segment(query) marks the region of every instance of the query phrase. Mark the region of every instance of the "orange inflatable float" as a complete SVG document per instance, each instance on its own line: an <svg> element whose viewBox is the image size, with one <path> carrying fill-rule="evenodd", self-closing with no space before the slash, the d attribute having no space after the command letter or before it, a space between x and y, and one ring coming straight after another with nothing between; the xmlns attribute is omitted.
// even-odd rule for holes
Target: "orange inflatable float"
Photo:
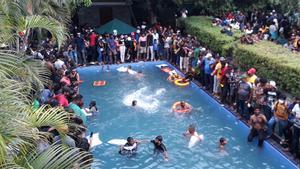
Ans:
<svg viewBox="0 0 300 169"><path fill-rule="evenodd" d="M190 113L192 109L192 106L189 104L185 102L178 101L174 103L172 107L173 112L179 113L183 114Z"/></svg>
<svg viewBox="0 0 300 169"><path fill-rule="evenodd" d="M101 86L105 86L106 85L106 81L94 81L93 86L97 87Z"/></svg>

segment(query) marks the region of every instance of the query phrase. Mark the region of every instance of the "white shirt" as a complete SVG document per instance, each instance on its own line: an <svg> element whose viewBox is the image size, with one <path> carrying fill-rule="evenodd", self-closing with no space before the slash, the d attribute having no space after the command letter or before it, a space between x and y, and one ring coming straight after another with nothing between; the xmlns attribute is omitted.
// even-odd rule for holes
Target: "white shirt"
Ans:
<svg viewBox="0 0 300 169"><path fill-rule="evenodd" d="M160 34L156 33L151 34L153 35L153 40L157 40L158 43L159 36L159 35Z"/></svg>
<svg viewBox="0 0 300 169"><path fill-rule="evenodd" d="M300 108L299 104L296 104L292 110L292 112L296 112L295 113L296 118L300 118Z"/></svg>

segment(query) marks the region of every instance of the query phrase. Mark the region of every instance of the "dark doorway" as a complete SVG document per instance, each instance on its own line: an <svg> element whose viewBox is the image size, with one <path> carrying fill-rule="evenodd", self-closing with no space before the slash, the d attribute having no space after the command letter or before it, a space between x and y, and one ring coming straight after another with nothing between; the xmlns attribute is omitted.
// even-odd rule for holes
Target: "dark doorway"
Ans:
<svg viewBox="0 0 300 169"><path fill-rule="evenodd" d="M105 8L101 8L99 9L100 17L100 25L102 25L108 22L113 19L113 11L112 7L103 7Z"/></svg>

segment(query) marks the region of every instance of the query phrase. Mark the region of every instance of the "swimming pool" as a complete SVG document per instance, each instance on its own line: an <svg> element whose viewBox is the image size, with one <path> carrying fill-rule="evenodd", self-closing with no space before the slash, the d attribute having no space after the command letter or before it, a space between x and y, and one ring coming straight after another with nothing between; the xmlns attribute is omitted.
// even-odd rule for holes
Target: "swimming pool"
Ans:
<svg viewBox="0 0 300 169"><path fill-rule="evenodd" d="M257 139L252 143L247 143L247 137L249 130L243 123L237 120L234 116L198 87L194 84L184 88L175 86L166 80L169 75L154 66L165 62L147 62L130 64L134 70L140 70L146 75L139 78L136 76L118 72L116 68L127 65L114 65L110 67L110 71L102 70L100 66L94 66L81 68L77 69L84 83L80 87L80 92L84 97L85 105L89 104L90 100L95 99L100 110L100 113L88 119L88 127L90 131L96 132L100 132L100 138L103 143L93 149L93 156L99 161L99 166L94 168L112 169L115 168L168 168L181 169L189 168L193 169L206 168L230 168L235 169L258 168L274 169L277 168L286 168L291 169L297 167L283 156L269 144L265 144L263 149L257 148ZM106 143L112 139L125 139L129 136L139 139L146 140L154 139L158 135L162 135L166 146L168 150L170 161L164 162L161 156L157 156L153 155L153 145L146 143L140 145L136 156L131 157L118 155L118 147ZM188 148L188 140L185 139L182 134L186 129L189 124L196 124L198 133L204 134L204 141L196 145L191 149ZM180 100L186 101L191 104L194 108L190 116L179 116L170 111L173 103ZM226 137L228 141L226 152L220 152L218 148L218 139L221 137ZM92 84L94 80L106 80L107 84L103 87L93 87ZM137 99L139 107L134 108L130 106L132 99Z"/></svg>

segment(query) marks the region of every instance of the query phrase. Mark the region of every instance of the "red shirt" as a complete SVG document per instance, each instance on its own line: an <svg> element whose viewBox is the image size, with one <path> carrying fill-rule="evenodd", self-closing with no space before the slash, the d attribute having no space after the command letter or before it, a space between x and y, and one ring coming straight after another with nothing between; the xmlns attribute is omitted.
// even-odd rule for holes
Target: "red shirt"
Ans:
<svg viewBox="0 0 300 169"><path fill-rule="evenodd" d="M89 36L90 40L90 46L95 46L96 44L96 39L97 35L93 33Z"/></svg>
<svg viewBox="0 0 300 169"><path fill-rule="evenodd" d="M59 94L54 97L57 101L58 101L59 105L65 107L69 107L69 103L65 96L63 94Z"/></svg>

